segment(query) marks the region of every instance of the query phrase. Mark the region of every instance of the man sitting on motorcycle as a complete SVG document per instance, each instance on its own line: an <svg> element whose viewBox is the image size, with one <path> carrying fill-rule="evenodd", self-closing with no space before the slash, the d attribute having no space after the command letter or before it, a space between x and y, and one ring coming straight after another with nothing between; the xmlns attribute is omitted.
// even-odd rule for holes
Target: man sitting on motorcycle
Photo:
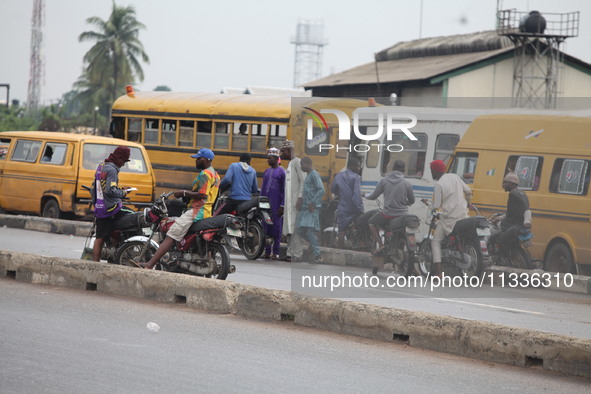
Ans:
<svg viewBox="0 0 591 394"><path fill-rule="evenodd" d="M433 262L432 276L442 276L442 262L441 243L447 235L452 232L456 222L461 219L468 217L468 208L472 195L472 191L457 174L449 173L445 173L446 169L445 163L441 160L433 160L430 165L432 176L435 181L432 203L432 209L441 209L441 219L437 224L431 243Z"/></svg>
<svg viewBox="0 0 591 394"><path fill-rule="evenodd" d="M500 221L501 231L492 235L490 240L492 244L496 244L505 245L513 239L517 238L522 228L531 229L531 214L528 197L523 191L518 189L519 178L514 172L510 172L504 177L502 185L503 189L509 193L508 197L506 214L498 216L493 219L494 224Z"/></svg>
<svg viewBox="0 0 591 394"><path fill-rule="evenodd" d="M250 166L251 156L247 153L242 153L240 157L240 161L230 165L226 174L220 184L220 189L222 192L231 188L229 196L225 203L216 214L220 214L229 213L237 207L240 203L251 200L253 194L259 193L256 171Z"/></svg>
<svg viewBox="0 0 591 394"><path fill-rule="evenodd" d="M384 208L369 219L369 226L374 242L378 246L373 252L374 256L378 254L383 250L383 243L379 233L379 228L387 225L391 219L408 214L408 207L415 203L415 198L412 186L409 181L404 178L405 162L401 160L396 160L393 165L393 171L391 172L379 182L376 188L370 195L364 197L370 200L376 200L383 192L384 196Z"/></svg>
<svg viewBox="0 0 591 394"><path fill-rule="evenodd" d="M189 199L187 206L188 209L178 218L170 228L161 244L150 260L146 263L144 268L152 269L164 254L173 246L175 241L181 241L184 237L193 223L212 216L212 206L217 196L220 183L220 179L216 171L211 165L214 158L214 154L210 149L200 148L197 154L190 156L195 159L196 167L200 172L193 183L193 187L191 191L183 190L174 191L175 198L184 198Z"/></svg>

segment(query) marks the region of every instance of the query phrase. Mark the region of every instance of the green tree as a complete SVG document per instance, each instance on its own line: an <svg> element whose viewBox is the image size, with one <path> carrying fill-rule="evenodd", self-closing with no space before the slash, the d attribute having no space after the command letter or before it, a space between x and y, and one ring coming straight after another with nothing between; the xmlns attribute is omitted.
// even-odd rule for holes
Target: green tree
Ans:
<svg viewBox="0 0 591 394"><path fill-rule="evenodd" d="M172 91L172 90L169 86L165 85L159 85L154 88L154 91Z"/></svg>
<svg viewBox="0 0 591 394"><path fill-rule="evenodd" d="M79 42L94 41L95 43L84 57L85 70L83 74L74 86L80 90L84 110L92 112L93 106L100 106L102 114L107 114L112 104L117 97L125 93L125 85L134 84L136 80L143 81L144 75L141 62L149 63L149 59L139 39L139 30L146 28L143 24L136 20L134 8L130 6L124 7L117 6L114 1L112 11L108 20L103 20L98 17L89 17L86 22L96 27L96 31L85 31L79 37Z"/></svg>

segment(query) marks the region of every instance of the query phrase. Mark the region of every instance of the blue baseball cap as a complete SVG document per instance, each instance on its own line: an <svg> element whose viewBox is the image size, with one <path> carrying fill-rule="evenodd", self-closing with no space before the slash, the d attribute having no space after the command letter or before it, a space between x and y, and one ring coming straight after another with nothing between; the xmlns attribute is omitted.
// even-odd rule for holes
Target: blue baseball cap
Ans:
<svg viewBox="0 0 591 394"><path fill-rule="evenodd" d="M209 160L213 160L215 155L214 154L212 150L206 148L202 148L195 154L190 156L193 158L198 158L203 157Z"/></svg>

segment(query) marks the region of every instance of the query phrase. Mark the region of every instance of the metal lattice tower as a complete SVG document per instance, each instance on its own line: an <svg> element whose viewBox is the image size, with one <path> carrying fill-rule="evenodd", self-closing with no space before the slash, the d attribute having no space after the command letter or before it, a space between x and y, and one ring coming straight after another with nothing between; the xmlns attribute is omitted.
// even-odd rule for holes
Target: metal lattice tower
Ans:
<svg viewBox="0 0 591 394"><path fill-rule="evenodd" d="M328 44L324 37L324 25L322 22L305 20L298 21L296 37L291 39L291 43L295 45L294 79L293 86L298 87L302 84L320 78L322 74L322 69L323 47Z"/></svg>
<svg viewBox="0 0 591 394"><path fill-rule="evenodd" d="M543 16L543 21L531 12L518 12L514 9L497 11L497 28L498 34L508 37L513 43L515 48L514 53L513 96L512 106L524 108L556 108L558 91L559 68L563 63L562 53L559 46L569 37L578 37L579 21L579 11L563 14L538 14Z"/></svg>
<svg viewBox="0 0 591 394"><path fill-rule="evenodd" d="M33 6L32 21L30 56L30 69L27 100L27 110L34 110L38 108L41 97L41 87L44 74L44 61L42 53L43 39L43 33L42 29L44 25L45 17L45 0L34 0Z"/></svg>

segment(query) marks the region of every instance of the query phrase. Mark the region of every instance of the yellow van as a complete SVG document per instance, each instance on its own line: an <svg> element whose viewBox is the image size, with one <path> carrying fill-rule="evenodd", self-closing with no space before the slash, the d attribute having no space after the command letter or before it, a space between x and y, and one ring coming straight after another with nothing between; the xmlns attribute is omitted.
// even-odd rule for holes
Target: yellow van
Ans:
<svg viewBox="0 0 591 394"><path fill-rule="evenodd" d="M81 186L92 186L96 167L119 145L129 146L131 153L130 160L121 170L119 178L120 186L134 187L139 189L129 194L131 207L139 208L148 205L153 200L155 181L150 161L143 146L139 144L114 138L56 132L39 132L19 131L17 132L0 132L0 209L11 212L38 214L44 217L53 218L84 216L90 213L89 207L90 193Z"/></svg>
<svg viewBox="0 0 591 394"><path fill-rule="evenodd" d="M532 252L534 258L544 261L544 269L549 271L591 274L591 197L589 193L591 153L591 118L564 116L532 115L489 115L476 118L456 147L449 171L461 175L474 192L473 203L482 210L484 215L506 210L508 196L502 187L502 179L508 171L514 171L519 177L519 186L528 196L533 217L532 229L534 234Z"/></svg>

